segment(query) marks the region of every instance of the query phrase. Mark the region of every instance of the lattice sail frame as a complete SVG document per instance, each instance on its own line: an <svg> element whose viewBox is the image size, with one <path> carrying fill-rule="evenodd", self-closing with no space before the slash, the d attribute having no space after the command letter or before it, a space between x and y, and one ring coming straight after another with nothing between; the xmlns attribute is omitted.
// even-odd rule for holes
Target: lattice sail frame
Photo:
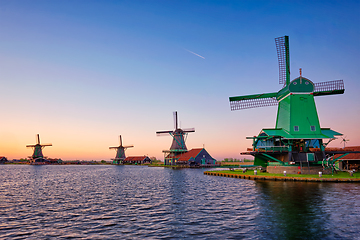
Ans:
<svg viewBox="0 0 360 240"><path fill-rule="evenodd" d="M281 37L275 38L276 47L277 51L279 66L279 84L281 84L285 85L286 83L286 53L285 40L285 36Z"/></svg>
<svg viewBox="0 0 360 240"><path fill-rule="evenodd" d="M274 106L278 105L278 100L277 102L276 97L271 97L273 98L265 98L253 99L249 99L237 101L231 101L230 104L231 111L238 110L248 109L253 108L261 107Z"/></svg>
<svg viewBox="0 0 360 240"><path fill-rule="evenodd" d="M315 83L314 84L315 87L314 92L330 92L338 90L344 90L344 84L343 80L333 80L335 81L330 81Z"/></svg>

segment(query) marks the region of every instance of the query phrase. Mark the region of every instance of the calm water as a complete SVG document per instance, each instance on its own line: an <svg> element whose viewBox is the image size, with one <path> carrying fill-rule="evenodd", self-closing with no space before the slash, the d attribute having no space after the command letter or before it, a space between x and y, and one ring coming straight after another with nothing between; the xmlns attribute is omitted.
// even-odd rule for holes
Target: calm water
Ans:
<svg viewBox="0 0 360 240"><path fill-rule="evenodd" d="M136 166L41 166L19 165L0 165L0 239L54 239L69 238L104 239L237 239L360 239L360 184L348 183L311 183L256 181L203 175L203 169L187 169L177 170Z"/></svg>

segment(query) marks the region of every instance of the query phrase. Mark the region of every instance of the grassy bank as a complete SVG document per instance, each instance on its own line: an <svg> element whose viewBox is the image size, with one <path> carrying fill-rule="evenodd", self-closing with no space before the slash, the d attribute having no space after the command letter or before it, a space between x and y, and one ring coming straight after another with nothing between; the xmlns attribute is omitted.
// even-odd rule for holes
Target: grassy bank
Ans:
<svg viewBox="0 0 360 240"><path fill-rule="evenodd" d="M226 162L222 161L221 163L220 161L221 166L230 166L228 167L234 166L239 167L237 166L244 165L253 165L253 161L239 162Z"/></svg>
<svg viewBox="0 0 360 240"><path fill-rule="evenodd" d="M360 172L355 172L351 178L350 174L347 172L341 172L337 171L339 172L332 174L325 174L321 176L323 177L319 177L319 175L315 175L297 174L287 174L286 177L289 178L315 178L322 179L326 178L331 179L329 178L340 179L350 179L348 178L354 179L359 178L360 180ZM274 174L263 172L257 171L257 175L254 175L254 170L247 170L244 174L241 170L235 169L234 171L228 170L211 171L207 171L207 172L216 173L222 173L234 175L233 174L239 175L250 176L257 176L272 177L276 177L281 178L285 176L282 174Z"/></svg>
<svg viewBox="0 0 360 240"><path fill-rule="evenodd" d="M151 167L164 167L167 165L161 164L149 164L146 166Z"/></svg>

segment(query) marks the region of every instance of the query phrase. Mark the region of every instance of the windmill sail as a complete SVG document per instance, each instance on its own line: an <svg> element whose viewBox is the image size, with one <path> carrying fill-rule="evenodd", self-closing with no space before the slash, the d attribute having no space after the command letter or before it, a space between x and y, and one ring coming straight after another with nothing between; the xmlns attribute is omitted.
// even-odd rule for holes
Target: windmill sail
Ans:
<svg viewBox="0 0 360 240"><path fill-rule="evenodd" d="M177 111L175 111L173 112L174 124L174 129L178 129L178 124Z"/></svg>
<svg viewBox="0 0 360 240"><path fill-rule="evenodd" d="M168 136L166 135L173 133L173 131L157 131L156 134L158 136L166 136L164 135Z"/></svg>
<svg viewBox="0 0 360 240"><path fill-rule="evenodd" d="M279 84L288 85L290 81L290 70L289 51L289 41L288 36L285 36L281 37L275 38L275 40L277 51L279 66Z"/></svg>
<svg viewBox="0 0 360 240"><path fill-rule="evenodd" d="M315 87L314 92L314 96L319 96L337 94L343 94L345 90L343 80L336 80L332 81L329 81L317 83L314 84Z"/></svg>
<svg viewBox="0 0 360 240"><path fill-rule="evenodd" d="M119 140L120 144L119 146L109 147L109 149L115 149L122 148L127 149L125 148L130 148L135 147L133 145L125 146L122 145L122 139L121 135L119 136L120 142Z"/></svg>
<svg viewBox="0 0 360 240"><path fill-rule="evenodd" d="M52 146L52 145L51 143L41 144L40 143L40 139L39 134L37 134L36 139L36 144L32 145L26 145L26 147L34 147L38 146L43 147L48 146Z"/></svg>
<svg viewBox="0 0 360 240"><path fill-rule="evenodd" d="M247 109L261 107L270 106L274 106L278 105L278 101L276 99L277 93L262 93L264 94L247 95L243 96L231 97L229 98L230 102L230 107L232 111L237 110Z"/></svg>
<svg viewBox="0 0 360 240"><path fill-rule="evenodd" d="M182 128L183 132L187 133L191 132L195 132L195 128L185 128L187 129L183 129Z"/></svg>

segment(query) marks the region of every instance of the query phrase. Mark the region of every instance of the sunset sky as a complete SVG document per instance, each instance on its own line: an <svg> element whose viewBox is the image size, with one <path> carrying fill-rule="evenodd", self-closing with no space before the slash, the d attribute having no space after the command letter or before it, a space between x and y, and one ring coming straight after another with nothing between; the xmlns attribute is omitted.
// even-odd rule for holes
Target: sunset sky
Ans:
<svg viewBox="0 0 360 240"><path fill-rule="evenodd" d="M35 143L35 136L39 132L42 143L53 143L52 147L44 148L44 155L53 158L94 160L109 159L115 157L115 151L108 148L119 144L118 135L122 135L124 145L135 145L126 151L127 155L147 155L163 159L162 150L170 148L172 137L156 137L156 131L173 129L173 111L178 111L179 120L182 128L195 128L196 132L188 134L187 148L205 147L214 158L221 160L227 157L244 158L238 154L253 144L245 137L257 135L261 129L275 127L277 107L267 107L230 112L228 97L233 96L279 91L281 87L278 83L278 62L274 38L288 35L290 40L290 56L291 80L299 76L299 67L303 72L303 76L315 82L343 79L345 84L345 94L339 95L316 97L316 101L321 127L329 127L344 134L349 141L346 146L360 145L359 123L360 113L360 66L360 1L176 1L119 1L74 1L0 0L0 87L1 93L0 154L10 159L30 156L32 152L26 145ZM329 146L342 147L341 141L337 138Z"/></svg>

